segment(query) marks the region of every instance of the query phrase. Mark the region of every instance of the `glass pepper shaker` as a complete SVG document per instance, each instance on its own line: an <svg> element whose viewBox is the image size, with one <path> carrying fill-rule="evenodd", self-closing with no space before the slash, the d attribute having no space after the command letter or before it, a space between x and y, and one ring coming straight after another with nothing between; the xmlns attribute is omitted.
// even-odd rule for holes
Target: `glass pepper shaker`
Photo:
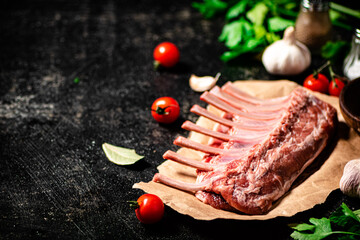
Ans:
<svg viewBox="0 0 360 240"><path fill-rule="evenodd" d="M344 61L343 68L344 75L350 80L360 77L360 28L357 28L353 36L351 47L351 49Z"/></svg>
<svg viewBox="0 0 360 240"><path fill-rule="evenodd" d="M295 25L295 36L297 40L305 44L309 49L313 53L318 53L321 51L321 47L329 40L331 39L332 33L332 24L329 15L329 4L330 4L328 0L302 0L301 5L300 11L297 18Z"/></svg>

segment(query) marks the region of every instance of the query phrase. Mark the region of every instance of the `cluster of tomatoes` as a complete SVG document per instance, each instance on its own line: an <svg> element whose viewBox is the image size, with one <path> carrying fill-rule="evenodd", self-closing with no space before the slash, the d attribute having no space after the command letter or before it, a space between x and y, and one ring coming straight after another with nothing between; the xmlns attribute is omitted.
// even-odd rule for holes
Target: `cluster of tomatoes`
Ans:
<svg viewBox="0 0 360 240"><path fill-rule="evenodd" d="M164 205L161 199L157 196L153 194L144 194L137 199L137 201L130 201L131 206L135 208L135 212L138 219L141 223L148 224L152 224L157 222L161 220L163 216L164 212ZM154 119L158 122L167 124L172 123L179 117L180 113L180 107L178 102L174 98L168 97L160 97L154 101L151 107L151 113ZM154 50L153 54L154 60L154 67L156 68L160 67L170 68L175 66L179 61L180 53L178 49L175 44L168 42L163 42L157 46Z"/></svg>
<svg viewBox="0 0 360 240"><path fill-rule="evenodd" d="M303 86L313 91L322 92L320 93L328 94L332 96L339 96L342 90L346 83L346 79L335 74L333 71L329 62L328 61L325 65L320 68L313 74L312 74L305 78L304 83L303 81ZM327 67L328 65L331 78L331 82L327 77L327 76L321 73L320 73L324 68L324 66Z"/></svg>

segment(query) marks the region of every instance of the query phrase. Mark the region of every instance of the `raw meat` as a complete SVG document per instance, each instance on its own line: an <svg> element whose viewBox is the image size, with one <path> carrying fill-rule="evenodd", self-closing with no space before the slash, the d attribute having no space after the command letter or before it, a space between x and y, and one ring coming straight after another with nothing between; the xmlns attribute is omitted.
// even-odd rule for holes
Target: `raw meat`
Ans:
<svg viewBox="0 0 360 240"><path fill-rule="evenodd" d="M173 143L179 146L193 149L206 153L201 161L190 159L168 150L163 157L198 169L196 183L185 183L156 173L153 180L182 190L194 192L197 198L207 204L220 209L242 212L248 214L264 214L270 210L273 203L288 191L295 180L314 160L326 146L330 139L337 122L337 116L335 108L319 99L300 87L296 89L289 95L284 97L264 100L258 99L247 94L236 88L229 82L221 88L215 87L209 92L205 92L200 98L224 112L220 117L196 105L190 111L218 123L212 130L201 127L188 121L183 124L184 129L201 133L211 137L210 145L201 144L180 136Z"/></svg>

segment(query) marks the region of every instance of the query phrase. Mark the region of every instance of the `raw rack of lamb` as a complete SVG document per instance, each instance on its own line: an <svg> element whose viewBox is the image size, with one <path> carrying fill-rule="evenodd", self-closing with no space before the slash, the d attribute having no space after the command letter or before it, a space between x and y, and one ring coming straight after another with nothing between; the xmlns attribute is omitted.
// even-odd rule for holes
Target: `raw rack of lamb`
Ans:
<svg viewBox="0 0 360 240"><path fill-rule="evenodd" d="M158 173L154 176L153 181L158 182L186 191L195 192L195 196L203 202L219 209L242 212L248 214L263 214L269 211L273 203L288 191L295 180L314 160L326 146L330 139L337 122L336 109L329 104L324 102L300 87L295 89L288 96L264 100L253 97L236 88L232 83L228 82L222 88L215 86L210 92L206 92L201 95L200 99L222 110L223 114L218 116L195 104L190 111L218 123L212 131L186 120L182 127L187 130L198 132L211 137L208 145L201 144L180 136L173 141L175 145L192 149L205 153L202 161L190 159L170 150L163 155L164 159L172 160L193 167L197 169L197 179L195 183L187 183L179 181Z"/></svg>

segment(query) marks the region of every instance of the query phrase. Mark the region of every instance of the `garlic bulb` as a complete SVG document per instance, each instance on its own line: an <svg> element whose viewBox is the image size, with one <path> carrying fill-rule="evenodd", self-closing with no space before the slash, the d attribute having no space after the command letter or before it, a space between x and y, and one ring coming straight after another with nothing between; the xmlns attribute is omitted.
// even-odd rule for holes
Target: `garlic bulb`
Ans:
<svg viewBox="0 0 360 240"><path fill-rule="evenodd" d="M197 92L202 92L206 91L210 89L215 85L219 78L221 74L219 73L217 73L215 77L210 76L206 76L200 77L193 74L191 76L189 80L189 84L192 89Z"/></svg>
<svg viewBox="0 0 360 240"><path fill-rule="evenodd" d="M298 74L302 72L307 68L308 68L311 62L311 54L308 48L303 44L295 39L295 29L292 25L285 30L284 34L283 39L275 42L266 48L263 54L262 59L263 64L268 72L272 74L285 75L294 75Z"/></svg>
<svg viewBox="0 0 360 240"><path fill-rule="evenodd" d="M349 161L345 166L343 172L343 174L340 180L340 189L344 194L352 197L356 197L360 198L360 159L356 159Z"/></svg>

